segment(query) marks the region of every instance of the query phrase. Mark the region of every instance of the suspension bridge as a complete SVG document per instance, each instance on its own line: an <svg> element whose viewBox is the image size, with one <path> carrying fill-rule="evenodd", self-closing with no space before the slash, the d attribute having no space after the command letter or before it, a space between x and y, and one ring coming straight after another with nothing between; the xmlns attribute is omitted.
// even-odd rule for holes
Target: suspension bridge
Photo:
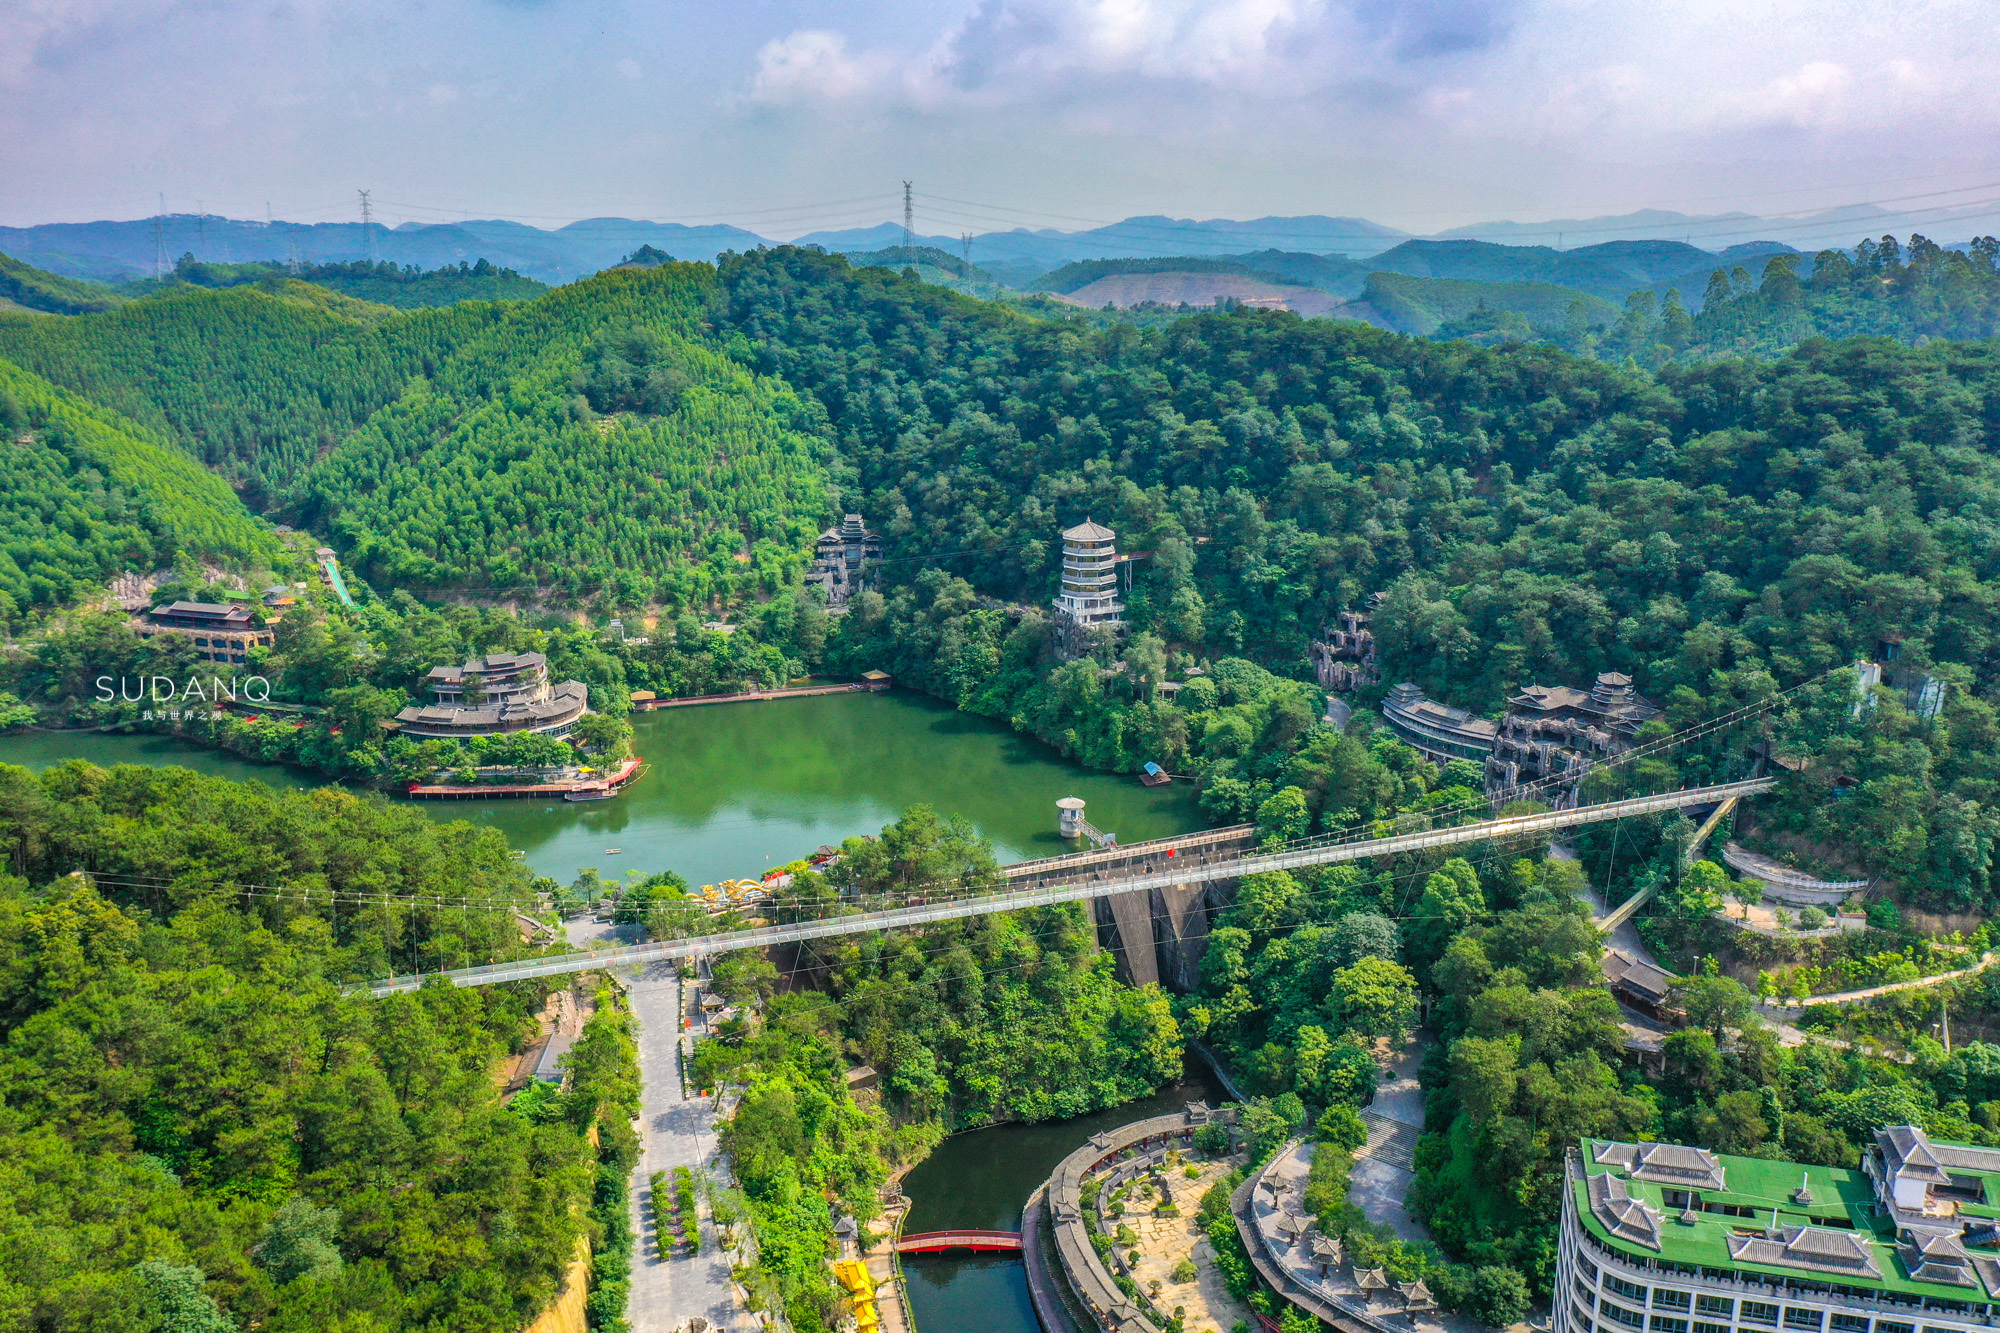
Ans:
<svg viewBox="0 0 2000 1333"><path fill-rule="evenodd" d="M1588 824L1699 806L1720 806L1773 789L1778 778L1760 778L1373 838L1331 837L1303 840L1268 850L1152 863L1134 872L1063 882L1060 876L1047 876L1033 886L890 908L623 947L573 952L501 963L387 977L354 987L379 996L415 990L436 979L464 988L563 974L715 956L735 951L924 925L991 914L1161 890L1188 888L1265 872L1294 870L1473 842L1539 835Z"/></svg>

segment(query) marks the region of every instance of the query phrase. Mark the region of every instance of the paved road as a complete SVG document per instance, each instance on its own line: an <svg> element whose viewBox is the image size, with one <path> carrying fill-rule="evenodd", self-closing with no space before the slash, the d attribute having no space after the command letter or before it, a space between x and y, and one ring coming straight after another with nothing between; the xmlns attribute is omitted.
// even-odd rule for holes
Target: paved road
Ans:
<svg viewBox="0 0 2000 1333"><path fill-rule="evenodd" d="M625 975L637 1031L642 1081L641 1152L630 1191L635 1244L628 1322L634 1333L678 1333L694 1315L705 1318L713 1329L731 1330L756 1328L753 1318L742 1307L729 1278L729 1265L704 1206L701 1255L690 1257L681 1249L662 1257L652 1218L650 1174L686 1164L700 1174L713 1163L716 1146L713 1099L683 1098L680 1065L680 982L672 966L660 964ZM570 944L584 948L608 942L631 943L644 937L642 926L613 926L587 917L565 923Z"/></svg>
<svg viewBox="0 0 2000 1333"><path fill-rule="evenodd" d="M729 1264L703 1206L701 1254L691 1257L677 1246L662 1255L653 1223L650 1174L688 1165L700 1176L712 1165L716 1149L713 1099L682 1096L679 1047L680 983L673 969L662 965L627 983L637 1025L642 1079L641 1152L631 1191L636 1244L627 1319L634 1333L674 1333L692 1316L703 1316L713 1328L726 1330L754 1328L730 1281Z"/></svg>

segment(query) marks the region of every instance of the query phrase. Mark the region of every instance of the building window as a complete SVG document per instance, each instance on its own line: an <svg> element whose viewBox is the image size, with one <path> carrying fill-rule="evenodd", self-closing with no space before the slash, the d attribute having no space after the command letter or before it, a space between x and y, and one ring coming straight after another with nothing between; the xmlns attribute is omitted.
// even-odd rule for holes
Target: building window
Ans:
<svg viewBox="0 0 2000 1333"><path fill-rule="evenodd" d="M1834 1333L1868 1333L1870 1322L1868 1317L1837 1313L1833 1313L1830 1318L1830 1327Z"/></svg>
<svg viewBox="0 0 2000 1333"><path fill-rule="evenodd" d="M1605 1288L1640 1303L1644 1304L1647 1294L1647 1287L1621 1278L1614 1274L1606 1274L1602 1280Z"/></svg>
<svg viewBox="0 0 2000 1333"><path fill-rule="evenodd" d="M1697 1320L1693 1325L1694 1333L1729 1333L1728 1326L1704 1322Z"/></svg>
<svg viewBox="0 0 2000 1333"><path fill-rule="evenodd" d="M1726 1319L1734 1313L1734 1299L1704 1294L1696 1296L1696 1309L1698 1313L1720 1316Z"/></svg>
<svg viewBox="0 0 2000 1333"><path fill-rule="evenodd" d="M1876 1323L1876 1333L1915 1333L1913 1326L1907 1323L1885 1320L1881 1320Z"/></svg>
<svg viewBox="0 0 2000 1333"><path fill-rule="evenodd" d="M1688 1333L1688 1323L1686 1319L1655 1314L1651 1317L1650 1326L1652 1333Z"/></svg>
<svg viewBox="0 0 2000 1333"><path fill-rule="evenodd" d="M1580 1275L1573 1278L1573 1287L1578 1296L1588 1303L1594 1299L1594 1293Z"/></svg>
<svg viewBox="0 0 2000 1333"><path fill-rule="evenodd" d="M1928 1326L1924 1326L1923 1333L1963 1333L1959 1330Z"/></svg>
<svg viewBox="0 0 2000 1333"><path fill-rule="evenodd" d="M1655 1309L1675 1310L1685 1312L1690 1308L1691 1294L1685 1291L1663 1288L1654 1288L1652 1302Z"/></svg>
<svg viewBox="0 0 2000 1333"><path fill-rule="evenodd" d="M1579 1329L1588 1330L1594 1327L1588 1315L1589 1304L1586 1302L1581 1305L1573 1304L1572 1311L1576 1325Z"/></svg>
<svg viewBox="0 0 2000 1333"><path fill-rule="evenodd" d="M1576 1262L1579 1269L1586 1274L1594 1281L1599 1277L1599 1271L1596 1265L1585 1256L1580 1253L1576 1255Z"/></svg>
<svg viewBox="0 0 2000 1333"><path fill-rule="evenodd" d="M1637 1312L1627 1309L1607 1300L1599 1300L1599 1311L1607 1318L1634 1329L1644 1328L1644 1317Z"/></svg>
<svg viewBox="0 0 2000 1333"><path fill-rule="evenodd" d="M1778 1321L1779 1310L1776 1305L1761 1302L1745 1300L1742 1304L1740 1318L1742 1322L1775 1327Z"/></svg>
<svg viewBox="0 0 2000 1333"><path fill-rule="evenodd" d="M1787 1307L1784 1312L1784 1325L1787 1329L1804 1330L1816 1333L1824 1326L1824 1312L1818 1309L1795 1307Z"/></svg>

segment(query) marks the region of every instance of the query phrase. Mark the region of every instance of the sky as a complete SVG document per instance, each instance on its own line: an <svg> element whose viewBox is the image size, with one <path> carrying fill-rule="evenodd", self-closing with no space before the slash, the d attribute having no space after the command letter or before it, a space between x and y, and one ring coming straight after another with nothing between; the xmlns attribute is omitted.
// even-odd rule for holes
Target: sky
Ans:
<svg viewBox="0 0 2000 1333"><path fill-rule="evenodd" d="M2000 31L1987 0L969 0L953 2L789 0L0 0L0 225L140 217L166 210L312 221L355 220L362 188L385 223L502 216L549 227L589 215L737 224L772 238L899 217L902 180L913 180L919 231L950 234L1029 226L1073 230L1135 214L1235 218L1306 213L1363 216L1419 234L1482 220L1601 216L1644 207L1778 215L1884 199L1915 224L1952 205L2000 214ZM2000 216L1936 233L1997 229Z"/></svg>

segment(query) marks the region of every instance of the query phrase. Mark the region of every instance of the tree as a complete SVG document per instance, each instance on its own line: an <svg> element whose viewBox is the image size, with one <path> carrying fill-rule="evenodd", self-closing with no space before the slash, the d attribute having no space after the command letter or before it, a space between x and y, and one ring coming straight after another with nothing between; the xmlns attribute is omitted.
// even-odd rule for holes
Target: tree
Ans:
<svg viewBox="0 0 2000 1333"><path fill-rule="evenodd" d="M221 1311L216 1302L205 1290L203 1272L197 1267L174 1265L162 1260L149 1260L139 1264L134 1270L145 1290L149 1306L157 1322L151 1325L162 1333L236 1333L237 1325Z"/></svg>
<svg viewBox="0 0 2000 1333"><path fill-rule="evenodd" d="M1485 778L1483 765L1475 761L1461 758L1448 761L1439 776L1438 783L1439 788L1464 787L1478 792L1484 789Z"/></svg>
<svg viewBox="0 0 2000 1333"><path fill-rule="evenodd" d="M1356 1108L1348 1103L1336 1103L1329 1106L1317 1121L1316 1131L1321 1141L1352 1151L1365 1145L1368 1137L1367 1125Z"/></svg>
<svg viewBox="0 0 2000 1333"><path fill-rule="evenodd" d="M335 1208L318 1209L302 1196L295 1196L282 1205L266 1227L256 1252L258 1261L279 1286L299 1278L328 1279L338 1274L343 1262L337 1246L339 1214Z"/></svg>
<svg viewBox="0 0 2000 1333"><path fill-rule="evenodd" d="M1720 1044L1726 1028L1739 1028L1752 1019L1755 1012L1754 996L1739 983L1728 977L1700 975L1681 979L1671 989L1672 1002L1685 1011L1691 1025L1708 1031Z"/></svg>
<svg viewBox="0 0 2000 1333"><path fill-rule="evenodd" d="M1406 1038L1416 1019L1416 984L1414 976L1399 964L1385 958L1367 957L1335 973L1327 1007L1340 1028L1366 1036L1384 1037L1398 1043Z"/></svg>
<svg viewBox="0 0 2000 1333"><path fill-rule="evenodd" d="M1350 966L1364 958L1373 957L1394 961L1400 958L1402 947L1401 933L1395 923L1377 913L1363 911L1351 913L1341 918L1328 932L1325 954L1327 961L1337 969Z"/></svg>
<svg viewBox="0 0 2000 1333"><path fill-rule="evenodd" d="M1492 1327L1503 1328L1520 1321L1526 1313L1530 1302L1530 1295L1525 1278L1518 1270L1508 1266L1485 1265L1475 1271L1464 1309L1466 1314Z"/></svg>
<svg viewBox="0 0 2000 1333"><path fill-rule="evenodd" d="M1749 909L1761 903L1763 896L1763 882L1752 878L1742 878L1729 885L1729 894L1739 904L1741 919L1747 922Z"/></svg>
<svg viewBox="0 0 2000 1333"><path fill-rule="evenodd" d="M1490 1124L1511 1109L1519 1077L1520 1037L1485 1038L1466 1036L1452 1043L1448 1058L1452 1083L1465 1113L1478 1125Z"/></svg>
<svg viewBox="0 0 2000 1333"><path fill-rule="evenodd" d="M1428 878L1414 914L1410 937L1411 957L1422 967L1427 967L1441 957L1450 938L1484 913L1488 907L1475 869L1462 858L1452 858Z"/></svg>
<svg viewBox="0 0 2000 1333"><path fill-rule="evenodd" d="M1696 918L1709 915L1721 909L1723 892L1729 887L1729 878L1721 867L1710 861L1702 860L1687 868L1671 897L1670 905L1674 914L1683 918Z"/></svg>
<svg viewBox="0 0 2000 1333"><path fill-rule="evenodd" d="M1285 843L1304 837L1311 827L1311 811L1302 790L1293 785L1279 790L1261 804L1257 812L1257 821L1260 837L1267 842Z"/></svg>

